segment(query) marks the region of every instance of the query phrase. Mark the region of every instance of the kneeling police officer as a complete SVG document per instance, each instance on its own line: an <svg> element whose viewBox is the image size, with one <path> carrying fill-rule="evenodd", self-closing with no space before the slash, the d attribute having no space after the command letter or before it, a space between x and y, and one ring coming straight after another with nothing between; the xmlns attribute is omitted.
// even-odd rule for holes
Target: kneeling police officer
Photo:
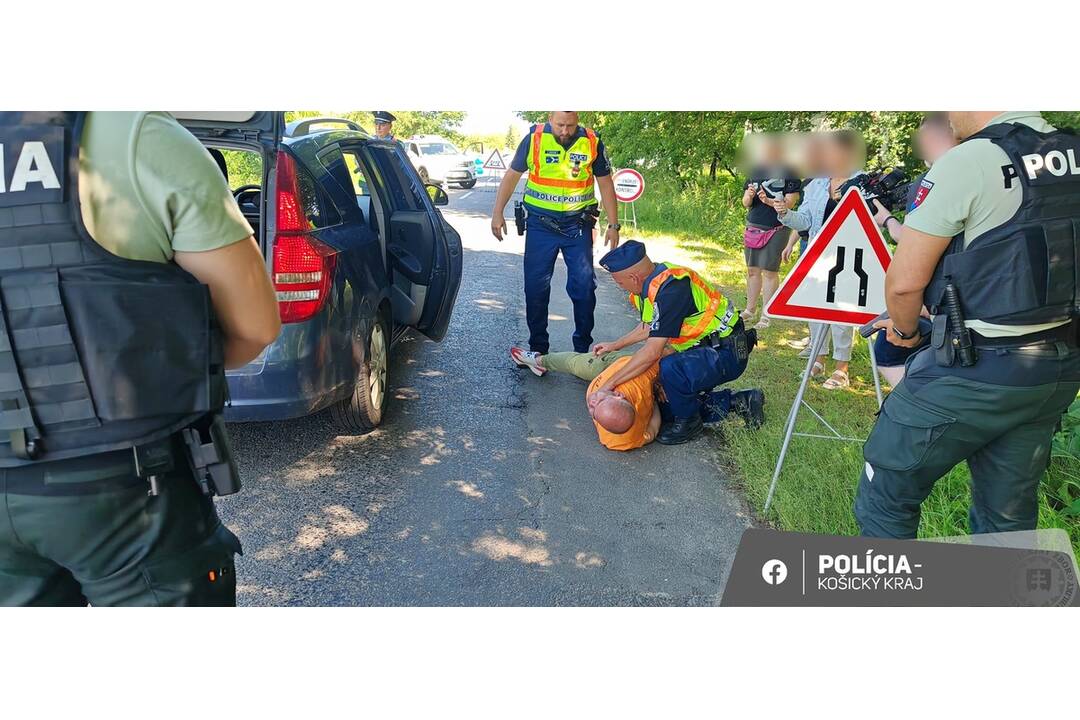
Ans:
<svg viewBox="0 0 1080 720"><path fill-rule="evenodd" d="M1080 138L1052 127L1036 112L950 112L950 122L961 143L939 158L921 180L886 279L886 297L890 320L881 322L891 343L909 348L919 344L918 317L924 303L933 316L930 344L909 359L906 374L887 399L864 449L865 464L855 501L855 514L863 535L902 538L917 536L921 505L939 478L964 459L971 470L970 531L978 533L1034 529L1038 517L1037 487L1046 470L1055 426L1080 389L1080 353L1078 349L1080 221Z"/></svg>
<svg viewBox="0 0 1080 720"><path fill-rule="evenodd" d="M236 492L240 487L220 415L226 394L224 369L250 362L279 331L278 309L261 252L217 164L199 141L167 114L135 112L2 112L0 120L0 388L0 605L235 605L234 555L240 544L218 519L211 496Z"/></svg>
<svg viewBox="0 0 1080 720"><path fill-rule="evenodd" d="M661 406L664 421L656 440L663 444L680 444L695 438L704 428L701 411L703 396L717 386L735 380L745 371L750 353L756 343L756 330L746 331L733 303L715 287L692 270L650 260L642 243L631 240L609 252L600 261L601 266L610 272L617 285L630 293L630 301L640 314L641 324L616 341L594 345L593 353L602 355L640 342L644 342L625 365L598 389L609 391L644 372L659 360L659 382L664 394ZM711 394L710 403L716 415L738 414L751 426L758 427L764 422L764 395L758 388L736 392L726 389Z"/></svg>

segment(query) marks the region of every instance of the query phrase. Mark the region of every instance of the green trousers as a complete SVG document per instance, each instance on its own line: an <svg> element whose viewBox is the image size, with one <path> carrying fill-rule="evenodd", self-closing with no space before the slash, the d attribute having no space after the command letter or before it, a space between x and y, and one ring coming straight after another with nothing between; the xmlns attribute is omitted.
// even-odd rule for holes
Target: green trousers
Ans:
<svg viewBox="0 0 1080 720"><path fill-rule="evenodd" d="M590 353L564 352L551 353L543 355L543 366L550 371L572 374L581 379L590 382L594 379L617 359L634 354L629 351L608 352L600 358Z"/></svg>
<svg viewBox="0 0 1080 720"><path fill-rule="evenodd" d="M909 360L904 380L889 394L863 450L865 462L853 511L864 536L915 538L920 520L920 507L938 479L965 460L971 472L970 532L979 533L1035 529L1038 516L1037 487L1047 468L1053 435L1061 416L1080 392L1080 351L1054 344L1033 350L981 349L978 364L969 368L937 366L932 349L921 351Z"/></svg>
<svg viewBox="0 0 1080 720"><path fill-rule="evenodd" d="M0 471L0 606L146 606L177 605L226 606L235 605L235 553L240 552L239 540L219 521L212 500L203 494L183 461L177 470L161 476L159 496L149 497L147 481L135 476L128 451L88 458L57 462Z"/></svg>

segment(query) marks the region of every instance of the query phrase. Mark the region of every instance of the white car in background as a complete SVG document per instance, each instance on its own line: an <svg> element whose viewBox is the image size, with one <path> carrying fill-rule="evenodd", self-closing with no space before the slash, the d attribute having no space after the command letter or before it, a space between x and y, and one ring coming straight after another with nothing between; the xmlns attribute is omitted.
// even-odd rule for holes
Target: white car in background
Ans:
<svg viewBox="0 0 1080 720"><path fill-rule="evenodd" d="M424 183L455 184L466 189L474 187L477 181L475 155L468 155L459 150L453 143L442 137L434 135L418 135L402 142L407 154Z"/></svg>

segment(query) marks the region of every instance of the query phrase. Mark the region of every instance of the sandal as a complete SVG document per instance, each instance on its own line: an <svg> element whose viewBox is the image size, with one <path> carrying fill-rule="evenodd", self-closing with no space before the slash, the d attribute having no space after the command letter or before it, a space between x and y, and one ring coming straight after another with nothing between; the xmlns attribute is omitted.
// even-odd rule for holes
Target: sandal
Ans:
<svg viewBox="0 0 1080 720"><path fill-rule="evenodd" d="M744 309L740 314L740 318L745 322L750 320L756 313L756 311L748 309Z"/></svg>
<svg viewBox="0 0 1080 720"><path fill-rule="evenodd" d="M770 327L770 318L762 316L759 320L753 328L757 330L762 330L766 329Z"/></svg>
<svg viewBox="0 0 1080 720"><path fill-rule="evenodd" d="M824 375L825 367L823 363L819 361L814 361L811 371L811 379L816 380L820 379Z"/></svg>
<svg viewBox="0 0 1080 720"><path fill-rule="evenodd" d="M830 390L846 388L850 386L849 374L843 371L837 370L832 373L832 374L824 383L822 387L827 390Z"/></svg>

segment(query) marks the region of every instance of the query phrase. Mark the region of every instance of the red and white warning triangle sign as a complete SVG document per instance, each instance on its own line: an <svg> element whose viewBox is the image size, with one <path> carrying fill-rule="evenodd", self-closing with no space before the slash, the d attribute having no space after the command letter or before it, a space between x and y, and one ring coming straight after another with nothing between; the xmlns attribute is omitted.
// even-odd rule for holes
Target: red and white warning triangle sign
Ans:
<svg viewBox="0 0 1080 720"><path fill-rule="evenodd" d="M795 319L854 325L863 325L885 311L884 279L891 255L865 201L855 188L850 188L826 220L818 236L811 243L766 307L765 313L772 318Z"/></svg>
<svg viewBox="0 0 1080 720"><path fill-rule="evenodd" d="M483 165L483 169L500 170L505 170L506 166L503 157L497 148L490 155Z"/></svg>

